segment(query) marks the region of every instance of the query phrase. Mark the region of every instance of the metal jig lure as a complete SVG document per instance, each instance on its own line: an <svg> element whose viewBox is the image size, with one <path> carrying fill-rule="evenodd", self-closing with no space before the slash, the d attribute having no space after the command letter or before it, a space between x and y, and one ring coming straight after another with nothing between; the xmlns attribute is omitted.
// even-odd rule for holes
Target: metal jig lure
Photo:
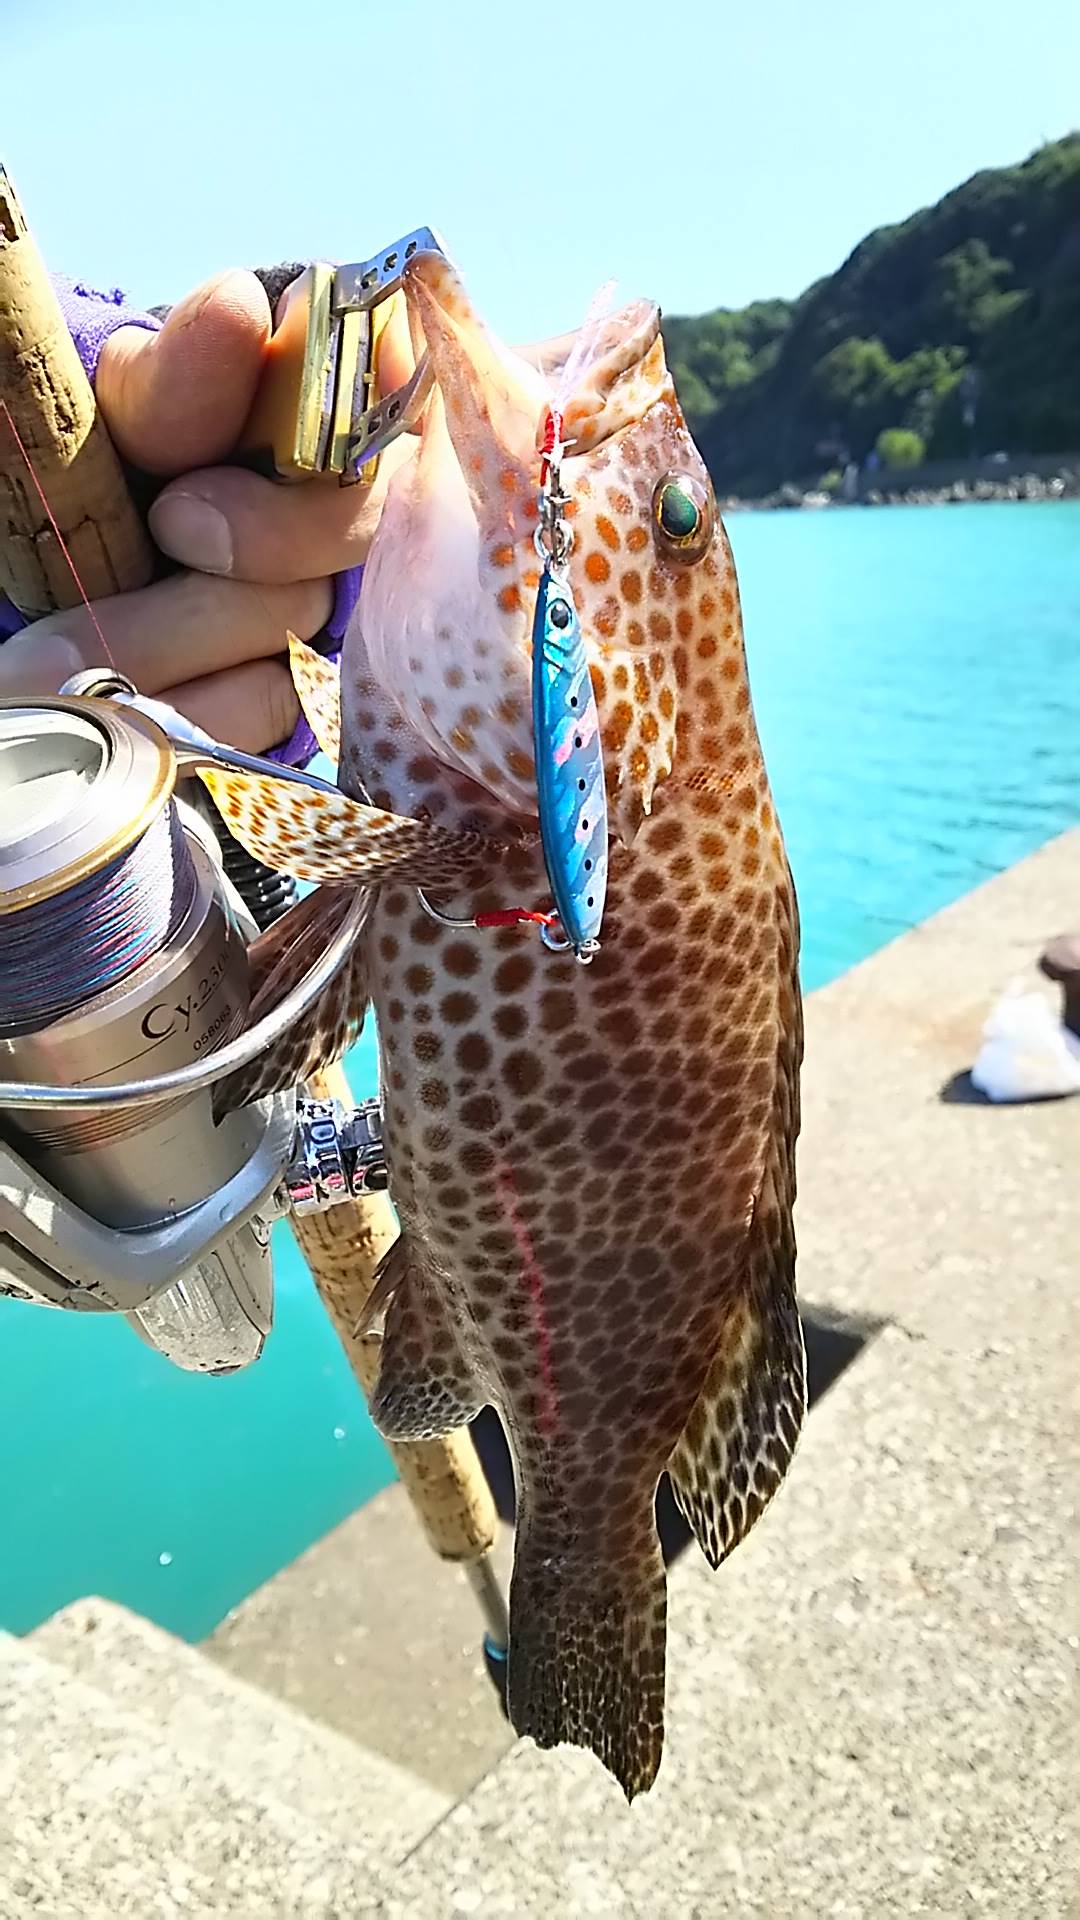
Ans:
<svg viewBox="0 0 1080 1920"><path fill-rule="evenodd" d="M543 563L533 624L532 706L541 846L564 939L549 927L541 927L541 939L551 950L570 950L585 964L597 953L606 894L608 861L608 815L599 720L582 634L567 569L574 536L565 512L570 498L562 491L561 462L565 448L561 417L554 409L547 415L542 450L536 549Z"/></svg>

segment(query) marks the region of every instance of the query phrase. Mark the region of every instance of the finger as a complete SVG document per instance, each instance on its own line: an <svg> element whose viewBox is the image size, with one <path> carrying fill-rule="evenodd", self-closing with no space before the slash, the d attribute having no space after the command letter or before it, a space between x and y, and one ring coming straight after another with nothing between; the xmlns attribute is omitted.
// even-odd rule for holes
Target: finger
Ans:
<svg viewBox="0 0 1080 1920"><path fill-rule="evenodd" d="M322 631L332 609L333 589L329 579L294 582L286 586L254 587L243 582L217 580L198 573L177 575L145 589L95 602L96 628L85 607L54 614L17 633L0 648L0 693L7 695L55 693L69 676L89 667L110 664L131 679L143 694L156 694L177 683L287 652L289 630L306 640Z"/></svg>
<svg viewBox="0 0 1080 1920"><path fill-rule="evenodd" d="M301 713L287 664L280 659L249 664L185 682L166 691L169 703L221 742L250 753L263 754L290 739Z"/></svg>
<svg viewBox="0 0 1080 1920"><path fill-rule="evenodd" d="M379 337L376 356L377 391L384 396L405 385L415 370L416 360L412 342L408 311L403 298L397 297L392 302L386 323Z"/></svg>
<svg viewBox="0 0 1080 1920"><path fill-rule="evenodd" d="M235 445L251 407L270 330L270 307L261 284L252 273L232 271L218 275L174 306L159 333L136 327L119 328L105 343L97 366L96 391L109 430L124 457L152 473L177 474L224 458Z"/></svg>
<svg viewBox="0 0 1080 1920"><path fill-rule="evenodd" d="M391 477L415 452L416 440L403 436L381 458L374 485L339 486L329 479L284 486L238 468L220 467L186 475L163 490L149 512L150 528L159 548L186 566L250 581L281 582L316 575L331 575L364 563Z"/></svg>

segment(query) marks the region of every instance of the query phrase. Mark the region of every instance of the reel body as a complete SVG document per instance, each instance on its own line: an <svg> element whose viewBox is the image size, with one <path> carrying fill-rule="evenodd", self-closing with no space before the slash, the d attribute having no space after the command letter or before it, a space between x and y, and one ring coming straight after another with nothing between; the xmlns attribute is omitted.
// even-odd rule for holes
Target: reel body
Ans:
<svg viewBox="0 0 1080 1920"><path fill-rule="evenodd" d="M97 1107L65 1103L64 1090L128 1086L204 1062L244 1033L250 1001L246 948L259 930L226 876L219 847L204 819L176 796L177 760L165 735L140 712L102 700L63 695L38 701L0 701L0 1136L0 1295L75 1311L123 1313L139 1335L184 1369L233 1372L259 1356L273 1322L271 1222L286 1211L325 1207L386 1182L377 1101L349 1113L284 1092L214 1120L213 1081L155 1099ZM55 1103L19 1104L26 1082L57 1087Z"/></svg>

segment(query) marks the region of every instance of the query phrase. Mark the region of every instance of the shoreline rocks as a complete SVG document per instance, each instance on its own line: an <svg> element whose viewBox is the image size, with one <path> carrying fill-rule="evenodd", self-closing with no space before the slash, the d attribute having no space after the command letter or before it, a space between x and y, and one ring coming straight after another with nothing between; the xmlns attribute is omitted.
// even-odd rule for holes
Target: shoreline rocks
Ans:
<svg viewBox="0 0 1080 1920"><path fill-rule="evenodd" d="M1022 471L1000 478L976 477L955 480L943 486L890 485L887 476L882 476L880 483L851 501L816 489L803 489L789 484L762 498L727 497L718 503L724 513L743 510L820 510L828 507L910 505L933 506L1004 501L1041 501L1080 498L1080 469L1067 467L1046 476Z"/></svg>

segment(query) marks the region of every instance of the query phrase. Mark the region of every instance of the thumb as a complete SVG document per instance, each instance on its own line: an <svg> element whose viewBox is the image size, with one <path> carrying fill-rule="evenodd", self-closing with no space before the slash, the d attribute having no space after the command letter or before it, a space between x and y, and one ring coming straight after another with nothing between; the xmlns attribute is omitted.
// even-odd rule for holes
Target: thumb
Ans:
<svg viewBox="0 0 1080 1920"><path fill-rule="evenodd" d="M122 456L150 473L177 474L223 459L235 445L251 407L270 330L270 306L259 280L251 273L236 270L219 274L177 304L158 333L137 327L119 328L106 342L99 359L95 386L105 422Z"/></svg>

